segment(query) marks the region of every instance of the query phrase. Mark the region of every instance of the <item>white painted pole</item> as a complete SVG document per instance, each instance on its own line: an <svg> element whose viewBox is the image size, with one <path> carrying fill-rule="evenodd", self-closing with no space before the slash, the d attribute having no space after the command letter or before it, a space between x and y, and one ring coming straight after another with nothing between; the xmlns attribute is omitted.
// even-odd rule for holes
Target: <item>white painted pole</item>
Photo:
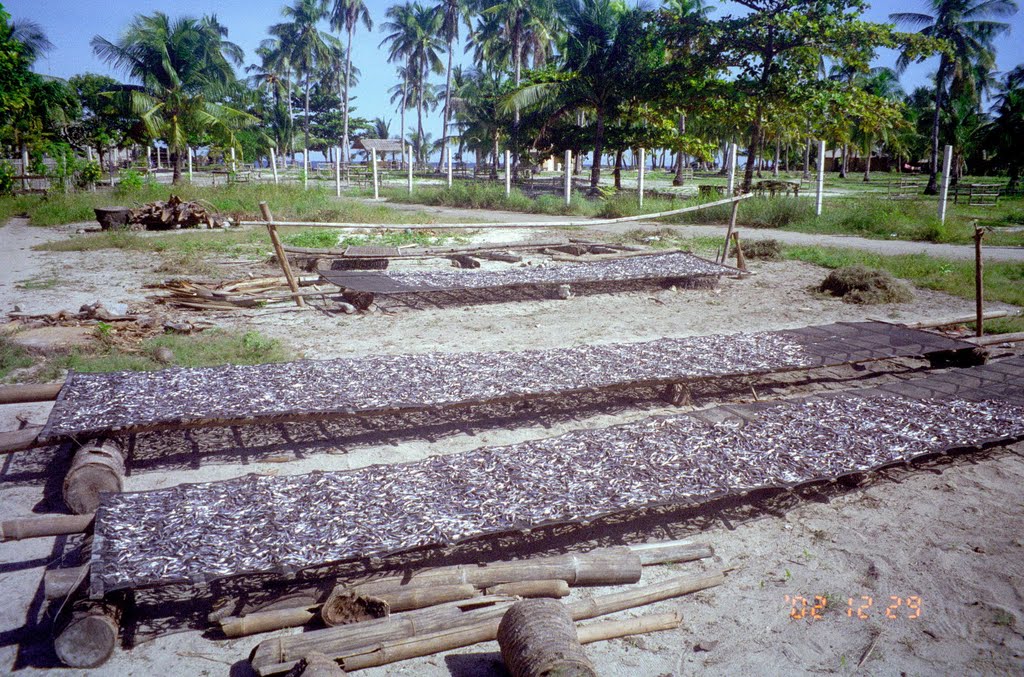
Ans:
<svg viewBox="0 0 1024 677"><path fill-rule="evenodd" d="M953 149L951 145L946 145L944 151L942 177L941 189L940 189L938 213L940 222L944 224L946 216L947 201L952 164L952 153Z"/></svg>
<svg viewBox="0 0 1024 677"><path fill-rule="evenodd" d="M270 149L270 156L272 172L275 185L277 185L279 181L278 172L277 161L275 149L272 146Z"/></svg>
<svg viewBox="0 0 1024 677"><path fill-rule="evenodd" d="M734 193L735 185L735 175L737 163L737 153L738 149L736 143L732 143L729 147L727 162L727 174L728 178L727 189L727 195L731 197Z"/></svg>
<svg viewBox="0 0 1024 677"><path fill-rule="evenodd" d="M234 147L232 146L230 149L231 162L232 172L237 171L236 158L236 152Z"/></svg>
<svg viewBox="0 0 1024 677"><path fill-rule="evenodd" d="M408 193L412 196L413 190L413 169L414 165L413 158L413 149L411 144L407 145L408 153L408 176L407 180L408 186Z"/></svg>
<svg viewBox="0 0 1024 677"><path fill-rule="evenodd" d="M505 195L510 197L511 189L511 178L510 155L510 151L505 149L504 154L505 189Z"/></svg>
<svg viewBox="0 0 1024 677"><path fill-rule="evenodd" d="M341 197L341 147L335 147L335 174L336 196Z"/></svg>
<svg viewBox="0 0 1024 677"><path fill-rule="evenodd" d="M645 149L640 147L639 151L638 174L638 191L639 205L642 209L644 198L644 188L645 166Z"/></svg>
<svg viewBox="0 0 1024 677"><path fill-rule="evenodd" d="M152 148L151 146L147 146L147 171L152 165L151 155L152 153Z"/></svg>
<svg viewBox="0 0 1024 677"><path fill-rule="evenodd" d="M154 145L156 152L157 169L162 169L160 147L156 146L154 141Z"/></svg>
<svg viewBox="0 0 1024 677"><path fill-rule="evenodd" d="M188 163L188 179L191 184L193 177L193 152L191 146L186 146L186 150Z"/></svg>
<svg viewBox="0 0 1024 677"><path fill-rule="evenodd" d="M372 165L373 195L374 201L379 199L378 170L378 166L376 150L371 151Z"/></svg>
<svg viewBox="0 0 1024 677"><path fill-rule="evenodd" d="M92 150L91 146L87 146L86 148L87 154L87 160L88 162L92 162Z"/></svg>
<svg viewBox="0 0 1024 677"><path fill-rule="evenodd" d="M571 205L571 186L572 176L571 172L572 154L571 150L565 150L564 171L564 187L565 205Z"/></svg>
<svg viewBox="0 0 1024 677"><path fill-rule="evenodd" d="M818 160L816 188L816 215L819 216L822 214L823 197L823 189L825 169L825 140L820 140L818 144Z"/></svg>
<svg viewBox="0 0 1024 677"><path fill-rule="evenodd" d="M450 146L446 148L447 160L447 184L448 188L452 188L453 178L452 155Z"/></svg>
<svg viewBox="0 0 1024 677"><path fill-rule="evenodd" d="M306 189L308 188L308 149L304 147L303 152L303 164L302 168L303 176L303 188Z"/></svg>

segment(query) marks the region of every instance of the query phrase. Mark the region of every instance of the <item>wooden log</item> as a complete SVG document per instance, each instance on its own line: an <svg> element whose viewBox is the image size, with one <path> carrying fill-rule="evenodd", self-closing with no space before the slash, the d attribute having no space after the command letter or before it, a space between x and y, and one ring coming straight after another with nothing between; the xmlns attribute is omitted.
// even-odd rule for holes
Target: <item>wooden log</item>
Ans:
<svg viewBox="0 0 1024 677"><path fill-rule="evenodd" d="M349 589L359 594L376 596L408 586L419 587L426 586L471 584L481 589L503 583L543 580L562 580L573 586L616 585L635 583L640 580L642 569L640 558L625 547L620 547L513 562L500 562L483 565L460 565L431 569L414 574L392 576L356 585Z"/></svg>
<svg viewBox="0 0 1024 677"><path fill-rule="evenodd" d="M277 232L276 227L272 222L272 215L266 202L260 202L259 206L262 214L265 220L265 225L267 229L277 257L291 292L297 294L299 290L296 279L292 271L286 254ZM298 307L305 307L305 302L301 296L295 296L295 302Z"/></svg>
<svg viewBox="0 0 1024 677"><path fill-rule="evenodd" d="M688 562L710 557L715 553L709 544L684 541L643 544L629 546L630 550L637 554L640 558L643 566Z"/></svg>
<svg viewBox="0 0 1024 677"><path fill-rule="evenodd" d="M435 586L427 588L415 588L399 590L384 593L378 596L381 601L387 604L391 612L398 612L419 609L444 603L468 599L475 597L479 595L476 587L470 584L457 585ZM518 593L506 592L487 593L496 595L513 596Z"/></svg>
<svg viewBox="0 0 1024 677"><path fill-rule="evenodd" d="M964 340L979 346L985 346L1024 341L1024 332L1015 332L1013 333L999 334L977 337L967 337Z"/></svg>
<svg viewBox="0 0 1024 677"><path fill-rule="evenodd" d="M526 581L501 584L485 588L485 594L509 595L525 598L561 598L569 595L570 589L568 583L562 580L547 580L543 581Z"/></svg>
<svg viewBox="0 0 1024 677"><path fill-rule="evenodd" d="M483 259L499 261L509 263L517 263L522 262L523 258L522 256L504 252L480 252L476 254L476 256Z"/></svg>
<svg viewBox="0 0 1024 677"><path fill-rule="evenodd" d="M38 437L42 430L43 426L28 426L19 430L0 433L0 454L4 454L29 449L39 445Z"/></svg>
<svg viewBox="0 0 1024 677"><path fill-rule="evenodd" d="M118 638L121 610L115 605L102 602L93 602L83 600L73 605L71 611L62 619L58 620L54 637L54 650L58 657L65 665L75 668L93 668L103 664L112 654Z"/></svg>
<svg viewBox="0 0 1024 677"><path fill-rule="evenodd" d="M12 385L0 387L0 404L16 404L34 402L51 401L55 400L64 383L33 384L26 384Z"/></svg>
<svg viewBox="0 0 1024 677"><path fill-rule="evenodd" d="M934 321L933 320L910 323L905 323L903 326L910 329L919 329L936 328L950 325L971 323L976 321L976 314L966 316L962 316ZM995 319L1007 316L1009 313L1006 311L991 311L984 314L984 319ZM877 320L885 322L885 320Z"/></svg>
<svg viewBox="0 0 1024 677"><path fill-rule="evenodd" d="M330 629L266 641L258 646L252 660L252 665L261 677L287 672L306 651L319 650L342 661L345 671L353 671L472 645L495 639L502 615L510 605L505 604L499 608L467 613L458 624L450 623L432 631L427 624L421 625L419 633L389 635L385 632L374 633L378 639L358 644L372 635L356 625ZM700 576L675 578L655 585L581 601L566 606L573 620L581 620L670 599L722 584L724 580L724 572L714 572ZM404 617L408 618L423 611L401 614L370 623L380 629L383 623ZM343 633L347 641L337 641L336 636Z"/></svg>
<svg viewBox="0 0 1024 677"><path fill-rule="evenodd" d="M311 652L300 661L294 673L297 677L344 677L346 673L337 662L322 653L316 652Z"/></svg>
<svg viewBox="0 0 1024 677"><path fill-rule="evenodd" d="M391 615L385 618L307 632L302 634L265 640L258 645L251 659L253 667L261 674L274 674L291 669L300 658L311 651L319 651L333 657L344 656L389 640L407 638L444 629L473 625L488 619L498 622L506 609L518 600L512 597L498 596L483 596L477 598Z"/></svg>
<svg viewBox="0 0 1024 677"><path fill-rule="evenodd" d="M63 484L63 495L65 503L76 514L94 513L99 504L101 492L119 493L123 490L124 468L124 457L119 445L112 439L87 443L77 450Z"/></svg>
<svg viewBox="0 0 1024 677"><path fill-rule="evenodd" d="M480 268L480 262L476 259L468 255L462 254L456 254L449 257L457 267L464 269L473 269Z"/></svg>
<svg viewBox="0 0 1024 677"><path fill-rule="evenodd" d="M498 627L497 638L503 660L512 677L542 677L546 675L557 675L567 677L596 677L596 670L583 651L577 636L576 628L564 605L558 601L547 599L532 599L517 603L506 612Z"/></svg>
<svg viewBox="0 0 1024 677"><path fill-rule="evenodd" d="M49 515L41 517L16 518L0 522L0 540L7 541L41 537L48 537L86 532L92 527L94 514L83 514L81 515Z"/></svg>

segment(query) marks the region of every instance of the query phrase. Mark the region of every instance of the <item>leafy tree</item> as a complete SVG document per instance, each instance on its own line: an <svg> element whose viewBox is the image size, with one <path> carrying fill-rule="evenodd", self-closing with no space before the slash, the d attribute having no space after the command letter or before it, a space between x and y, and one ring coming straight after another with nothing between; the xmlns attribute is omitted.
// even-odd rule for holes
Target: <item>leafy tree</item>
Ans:
<svg viewBox="0 0 1024 677"><path fill-rule="evenodd" d="M116 43L97 35L90 42L97 57L141 83L124 88L120 102L130 107L152 137L166 140L171 154L174 184L180 182L183 152L187 149L190 137L197 138L206 133L213 133L228 142L232 142L234 130L255 124L252 116L219 102L228 92L236 77L229 60L241 63L239 49L226 41L226 30L212 17L201 18L183 17L172 20L165 14L158 12L150 16L137 15Z"/></svg>
<svg viewBox="0 0 1024 677"><path fill-rule="evenodd" d="M937 182L941 116L944 108L947 89L974 91L977 81L975 77L978 71L973 65L980 63L989 68L994 62L993 38L1009 30L1009 25L993 19L1011 17L1018 10L1014 0L926 0L925 4L930 13L901 12L890 14L890 18L900 24L919 29L919 34L944 41L946 47L941 54L937 73L931 135L930 172L925 194L936 194L938 190ZM898 65L902 68L919 57L913 53L903 52Z"/></svg>
<svg viewBox="0 0 1024 677"><path fill-rule="evenodd" d="M1019 141L1024 138L1024 65L1018 65L1006 75L1000 86L993 111L993 122L989 130L989 144L995 151L995 161L998 166L1005 167L1009 175L1009 187L1012 192L1017 189L1023 164Z"/></svg>
<svg viewBox="0 0 1024 677"><path fill-rule="evenodd" d="M123 84L108 76L86 73L69 78L68 83L82 107L82 117L74 127L73 139L77 145L90 147L96 151L101 165L105 154L112 147L123 147L128 139L139 140L137 122L132 116L130 111L117 105L116 95L124 89Z"/></svg>

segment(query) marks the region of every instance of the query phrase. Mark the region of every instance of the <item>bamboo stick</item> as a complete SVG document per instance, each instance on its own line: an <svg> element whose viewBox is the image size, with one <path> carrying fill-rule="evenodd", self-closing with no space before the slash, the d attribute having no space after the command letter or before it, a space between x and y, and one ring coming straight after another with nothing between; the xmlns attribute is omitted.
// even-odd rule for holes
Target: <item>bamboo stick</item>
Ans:
<svg viewBox="0 0 1024 677"><path fill-rule="evenodd" d="M31 538L55 536L86 532L92 526L94 515L89 513L84 515L49 515L40 517L16 518L0 522L0 541L21 540Z"/></svg>
<svg viewBox="0 0 1024 677"><path fill-rule="evenodd" d="M625 620L611 621L603 621L577 626L577 635L581 644L585 644L639 634L668 630L679 627L682 619L679 613L675 612L658 614L651 614Z"/></svg>
<svg viewBox="0 0 1024 677"><path fill-rule="evenodd" d="M64 383L58 383L13 385L0 387L0 404L16 404L34 402L50 401L55 400Z"/></svg>
<svg viewBox="0 0 1024 677"><path fill-rule="evenodd" d="M697 205L655 213L606 219L595 219L549 222L518 222L514 223L504 222L416 224L379 224L344 222L329 223L325 222L280 221L271 222L277 227L310 227L356 229L386 229L415 230L458 229L539 228L581 227L613 224L656 219L738 202L755 196L751 193ZM241 221L239 225L257 226L266 225L266 221Z"/></svg>
<svg viewBox="0 0 1024 677"><path fill-rule="evenodd" d="M995 345L1003 343L1007 343L1024 341L1024 332L1014 332L1016 333L997 334L978 337L968 337L964 340L979 346Z"/></svg>
<svg viewBox="0 0 1024 677"><path fill-rule="evenodd" d="M252 659L253 667L261 677L285 672L293 668L303 651L318 650L341 660L346 671L353 671L463 647L495 639L500 621L506 607L473 616L467 614L464 618L467 622L456 627L450 624L443 630L432 632L424 627L421 632L399 638L380 633L380 640L359 646L350 641L348 651L336 651L331 633L359 628L360 624L277 639L269 651L264 649L265 642L258 647ZM620 593L606 595L568 605L569 616L578 621L670 599L723 584L724 572L714 572L700 576L675 578L662 583ZM275 656L279 657L278 661L270 662ZM312 642L310 637L319 634Z"/></svg>
<svg viewBox="0 0 1024 677"><path fill-rule="evenodd" d="M241 617L226 617L219 621L223 634L229 638L236 638L267 631L300 626L304 625L318 615L320 605L308 606L251 613Z"/></svg>
<svg viewBox="0 0 1024 677"><path fill-rule="evenodd" d="M272 215L266 202L260 202L259 206L265 221L265 223L273 245L291 292L297 294L299 290L295 277L292 271L275 226L273 223ZM300 307L305 307L305 302L301 296L295 296L295 304Z"/></svg>
<svg viewBox="0 0 1024 677"><path fill-rule="evenodd" d="M29 426L19 430L0 433L0 454L4 454L29 449L39 445L38 438L39 434L42 430L44 426Z"/></svg>
<svg viewBox="0 0 1024 677"><path fill-rule="evenodd" d="M903 326L910 329L923 329L975 322L977 318L975 314L967 316L962 316L935 321L931 320L911 323L905 323ZM984 319L995 319L1005 317L1009 314L1007 311L993 311L984 313ZM886 320L877 320L881 322Z"/></svg>
<svg viewBox="0 0 1024 677"><path fill-rule="evenodd" d="M545 580L541 581L525 581L514 583L499 584L485 589L486 594L495 594L516 596L524 598L561 598L567 596L571 592L568 583L562 580Z"/></svg>

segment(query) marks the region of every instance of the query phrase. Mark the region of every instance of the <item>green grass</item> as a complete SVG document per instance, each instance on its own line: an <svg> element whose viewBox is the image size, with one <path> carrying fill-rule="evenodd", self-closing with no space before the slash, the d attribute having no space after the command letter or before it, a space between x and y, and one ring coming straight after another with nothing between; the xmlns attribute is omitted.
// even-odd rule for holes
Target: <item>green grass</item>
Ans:
<svg viewBox="0 0 1024 677"><path fill-rule="evenodd" d="M343 236L338 230L311 228L285 235L282 239L283 243L290 246L321 249L371 245L396 247L412 245L419 246L434 246L443 244L453 240L460 241L466 238L444 234L437 235L425 230L404 230L388 231L377 234Z"/></svg>
<svg viewBox="0 0 1024 677"><path fill-rule="evenodd" d="M171 366L156 360L155 353L160 348L168 348L174 355L173 366L188 367L213 366L229 364L250 365L286 361L294 357L281 341L265 337L254 331L240 333L213 329L194 335L166 334L141 342L138 351L130 352L111 346L95 351L78 350L49 359L46 365L35 377L42 381L54 380L67 369L90 373L121 371L151 371Z"/></svg>
<svg viewBox="0 0 1024 677"><path fill-rule="evenodd" d="M13 370L31 366L33 362L32 358L26 350L10 341L7 337L0 336L0 379L6 378Z"/></svg>
<svg viewBox="0 0 1024 677"><path fill-rule="evenodd" d="M52 289L58 286L62 281L59 277L52 275L40 275L15 282L15 287L24 290L45 290Z"/></svg>

